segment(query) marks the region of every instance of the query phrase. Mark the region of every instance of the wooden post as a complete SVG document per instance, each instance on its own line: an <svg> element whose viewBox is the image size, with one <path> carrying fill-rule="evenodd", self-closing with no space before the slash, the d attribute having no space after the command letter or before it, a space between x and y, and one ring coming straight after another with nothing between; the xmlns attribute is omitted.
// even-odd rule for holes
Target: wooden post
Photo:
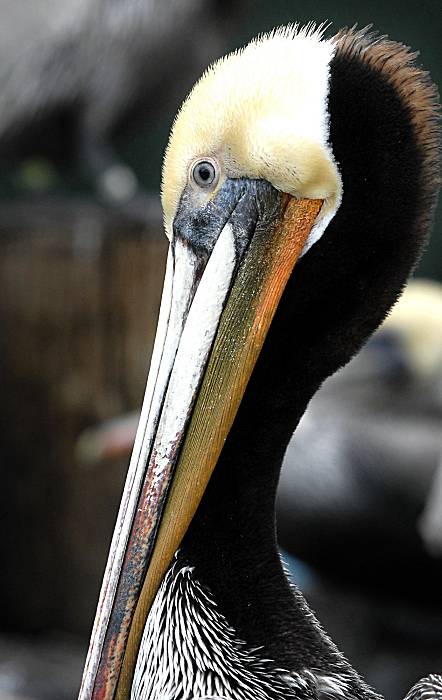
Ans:
<svg viewBox="0 0 442 700"><path fill-rule="evenodd" d="M91 623L127 464L118 462L87 468L79 464L75 454L75 445L81 431L97 422L140 407L155 329L167 248L158 206L154 206L147 225L87 203L44 205L2 205L0 212L0 450L2 482L0 493L0 515L2 522L0 553L3 569L0 579L0 624L28 631L55 627L78 632L88 632Z"/></svg>

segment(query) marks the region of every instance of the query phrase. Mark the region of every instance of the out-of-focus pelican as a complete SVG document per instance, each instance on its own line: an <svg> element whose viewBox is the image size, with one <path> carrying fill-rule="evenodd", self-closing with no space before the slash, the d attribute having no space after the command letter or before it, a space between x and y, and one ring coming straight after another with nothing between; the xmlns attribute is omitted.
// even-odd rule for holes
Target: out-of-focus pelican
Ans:
<svg viewBox="0 0 442 700"><path fill-rule="evenodd" d="M327 381L311 402L286 452L278 490L277 508L280 543L287 551L304 559L325 573L370 590L408 599L441 607L442 560L440 556L442 493L436 474L442 450L442 286L430 281L416 280L410 283L382 326L351 363ZM421 572L418 581L408 576L411 567Z"/></svg>
<svg viewBox="0 0 442 700"><path fill-rule="evenodd" d="M290 27L262 37L212 66L195 86L176 119L165 158L163 177L163 207L170 248L157 334L143 409L103 584L80 696L81 700L226 698L251 700L328 697L377 698L321 628L299 592L289 587L277 550L274 521L275 493L285 447L309 400L324 379L349 359L381 321L399 294L425 240L437 188L438 138L435 89L403 46L363 32L344 31L328 41L313 27L300 31ZM440 680L431 676L411 692L429 697Z"/></svg>

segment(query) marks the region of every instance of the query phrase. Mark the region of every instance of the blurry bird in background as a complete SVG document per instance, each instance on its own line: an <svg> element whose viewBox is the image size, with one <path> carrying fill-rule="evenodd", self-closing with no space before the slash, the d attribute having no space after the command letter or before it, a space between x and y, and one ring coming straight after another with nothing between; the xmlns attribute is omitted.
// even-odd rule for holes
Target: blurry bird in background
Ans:
<svg viewBox="0 0 442 700"><path fill-rule="evenodd" d="M414 579L406 575L414 553L421 566L429 567L434 576L422 576L427 599L431 594L438 603L442 568L442 561L430 556L420 537L420 516L428 499L434 501L433 485L442 449L442 288L438 283L418 280L410 283L403 296L381 328L358 356L342 371L326 382L309 407L286 454L280 485L278 509L280 541L287 550L313 563L322 570L374 587L421 598L422 592ZM348 551L352 552L352 566L348 566Z"/></svg>
<svg viewBox="0 0 442 700"><path fill-rule="evenodd" d="M227 33L227 15L230 30L242 4L212 0L87 0L2 0L0 34L0 162L10 165L21 159L43 158L50 169L54 164L63 171L80 168L103 200L113 204L124 204L134 200L141 190L136 176L129 166L120 161L112 145L114 135L142 118L144 124L157 122L169 114L171 107L181 100L203 66L222 51Z"/></svg>

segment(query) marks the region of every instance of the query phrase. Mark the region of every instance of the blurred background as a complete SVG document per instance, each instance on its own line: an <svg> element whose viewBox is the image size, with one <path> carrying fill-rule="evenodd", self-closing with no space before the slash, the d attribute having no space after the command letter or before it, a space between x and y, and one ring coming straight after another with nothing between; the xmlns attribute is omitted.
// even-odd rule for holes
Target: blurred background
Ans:
<svg viewBox="0 0 442 700"><path fill-rule="evenodd" d="M0 453L2 481L0 491L0 700L71 700L76 697L106 556L129 456L148 367L162 285L166 249L158 197L162 156L176 108L209 61L279 23L331 20L330 34L344 25L369 25L420 50L420 60L440 86L442 79L441 44L442 12L439 0L354 2L265 0L0 0ZM440 208L431 242L412 283L390 319L349 366L327 382L312 403L287 453L278 502L279 537L288 568L328 631L361 673L391 700L400 699L420 675L442 671L442 219Z"/></svg>

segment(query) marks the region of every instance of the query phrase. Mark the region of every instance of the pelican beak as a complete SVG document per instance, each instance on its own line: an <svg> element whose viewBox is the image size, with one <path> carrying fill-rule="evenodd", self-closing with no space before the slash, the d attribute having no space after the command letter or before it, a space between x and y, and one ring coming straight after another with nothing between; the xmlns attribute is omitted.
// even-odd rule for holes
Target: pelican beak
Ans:
<svg viewBox="0 0 442 700"><path fill-rule="evenodd" d="M185 189L174 223L174 234L170 246L156 338L141 416L103 583L80 693L79 700L127 700L144 625L153 599L202 497L228 434L285 286L320 211L323 201L292 198L277 191L266 181L228 178L208 203L198 207L192 205L192 195Z"/></svg>

